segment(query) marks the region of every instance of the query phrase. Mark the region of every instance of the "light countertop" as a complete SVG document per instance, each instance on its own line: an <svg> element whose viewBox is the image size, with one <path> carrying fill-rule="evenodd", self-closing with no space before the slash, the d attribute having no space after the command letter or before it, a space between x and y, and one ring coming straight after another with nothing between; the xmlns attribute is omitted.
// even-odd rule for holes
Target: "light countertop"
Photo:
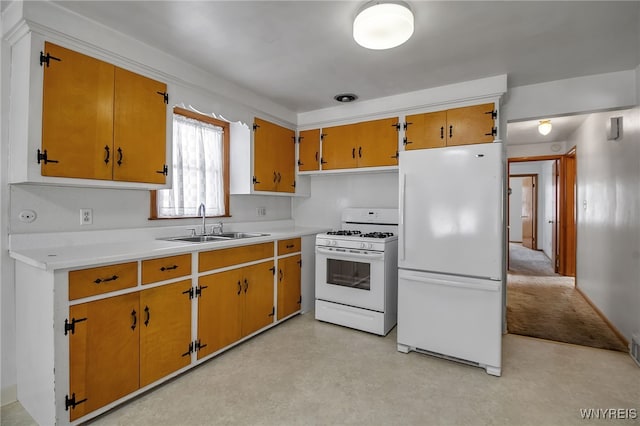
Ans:
<svg viewBox="0 0 640 426"><path fill-rule="evenodd" d="M302 227L295 226L287 228L279 228L272 231L268 230L260 231L270 235L264 236L200 243L161 240L152 238L133 241L57 246L52 246L44 248L22 248L9 251L10 256L16 260L40 269L52 271L58 269L64 269L119 262L129 260L159 257L246 245L311 235L325 231L325 228Z"/></svg>

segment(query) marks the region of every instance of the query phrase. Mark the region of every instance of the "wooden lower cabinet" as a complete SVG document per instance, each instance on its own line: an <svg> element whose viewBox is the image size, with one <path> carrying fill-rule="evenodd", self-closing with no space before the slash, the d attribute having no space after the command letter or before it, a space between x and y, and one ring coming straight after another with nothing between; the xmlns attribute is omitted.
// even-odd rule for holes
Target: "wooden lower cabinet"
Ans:
<svg viewBox="0 0 640 426"><path fill-rule="evenodd" d="M72 421L128 394L139 388L139 338L140 334L139 319L139 296L137 292L76 305L70 307L70 317L75 320L75 328L69 335L69 352L70 398L75 398L76 407L70 409L69 417Z"/></svg>
<svg viewBox="0 0 640 426"><path fill-rule="evenodd" d="M201 346L198 352L198 360L205 357L272 323L274 318L274 297L273 274L274 262L272 260L254 265L239 268L200 277L198 282L202 292L198 300L198 336Z"/></svg>
<svg viewBox="0 0 640 426"><path fill-rule="evenodd" d="M278 306L277 319L279 320L300 310L301 304L301 254L278 259Z"/></svg>
<svg viewBox="0 0 640 426"><path fill-rule="evenodd" d="M74 420L190 364L190 357L181 355L188 351L191 338L191 301L188 295L192 283L189 279L180 282L137 292L76 305L70 307L70 317L75 320L74 331L69 334L70 368L70 386L71 398L75 394L76 406L70 410L70 421Z"/></svg>

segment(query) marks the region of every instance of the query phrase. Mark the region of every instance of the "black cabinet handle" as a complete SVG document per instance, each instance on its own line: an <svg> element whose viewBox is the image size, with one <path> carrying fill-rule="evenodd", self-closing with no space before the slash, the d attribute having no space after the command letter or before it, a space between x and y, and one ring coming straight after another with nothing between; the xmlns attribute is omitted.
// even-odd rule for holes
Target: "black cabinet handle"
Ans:
<svg viewBox="0 0 640 426"><path fill-rule="evenodd" d="M173 266L161 267L160 269L162 272L172 270L174 270L178 268L178 265L171 265Z"/></svg>
<svg viewBox="0 0 640 426"><path fill-rule="evenodd" d="M277 174L278 178L277 182L280 183L281 181L281 175L279 171Z"/></svg>
<svg viewBox="0 0 640 426"><path fill-rule="evenodd" d="M105 282L114 281L118 279L120 277L116 275L113 275L112 277L101 279L103 278L98 278L92 282L99 284Z"/></svg>
<svg viewBox="0 0 640 426"><path fill-rule="evenodd" d="M131 314L132 320L131 330L135 330L137 323L137 314L135 310L132 310Z"/></svg>
<svg viewBox="0 0 640 426"><path fill-rule="evenodd" d="M352 158L355 158L355 146L352 150Z"/></svg>
<svg viewBox="0 0 640 426"><path fill-rule="evenodd" d="M451 124L449 127L449 138L452 138L453 136L453 127Z"/></svg>
<svg viewBox="0 0 640 426"><path fill-rule="evenodd" d="M145 309L144 309L146 316L144 323L146 327L147 325L147 328L150 320L150 311L148 306L145 306Z"/></svg>
<svg viewBox="0 0 640 426"><path fill-rule="evenodd" d="M317 151L315 154L315 160L317 163L319 154Z"/></svg>
<svg viewBox="0 0 640 426"><path fill-rule="evenodd" d="M119 147L117 151L118 151L118 155L119 155L117 163L119 167L120 166L121 166L123 158L123 152L121 148Z"/></svg>
<svg viewBox="0 0 640 426"><path fill-rule="evenodd" d="M290 245L286 245L286 247L287 249L292 248L293 248L296 246L292 244L288 244Z"/></svg>
<svg viewBox="0 0 640 426"><path fill-rule="evenodd" d="M358 154L359 158L362 158L362 147L359 147Z"/></svg>
<svg viewBox="0 0 640 426"><path fill-rule="evenodd" d="M238 290L237 295L240 295L242 290L242 287L240 279L237 283L238 287Z"/></svg>
<svg viewBox="0 0 640 426"><path fill-rule="evenodd" d="M277 174L274 170L273 175L273 181L274 183L277 182Z"/></svg>
<svg viewBox="0 0 640 426"><path fill-rule="evenodd" d="M244 289L244 293L248 293L247 292L249 286L249 284L247 280L247 279L244 279L244 283L245 285Z"/></svg>
<svg viewBox="0 0 640 426"><path fill-rule="evenodd" d="M105 158L104 160L105 164L108 164L110 159L110 151L109 146L106 146L104 147L105 151Z"/></svg>
<svg viewBox="0 0 640 426"><path fill-rule="evenodd" d="M282 281L283 277L283 273L282 269L279 269L279 281Z"/></svg>
<svg viewBox="0 0 640 426"><path fill-rule="evenodd" d="M441 126L440 131L440 138L443 139L444 139L444 126Z"/></svg>

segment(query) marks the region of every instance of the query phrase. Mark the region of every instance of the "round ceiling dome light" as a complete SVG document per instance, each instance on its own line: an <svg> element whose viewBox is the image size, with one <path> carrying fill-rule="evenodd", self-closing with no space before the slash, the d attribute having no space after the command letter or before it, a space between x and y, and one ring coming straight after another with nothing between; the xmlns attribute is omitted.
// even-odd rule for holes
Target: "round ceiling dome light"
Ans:
<svg viewBox="0 0 640 426"><path fill-rule="evenodd" d="M382 1L370 1L364 5L356 17L353 24L353 36L355 41L360 45L368 49L379 50L389 49L401 45L409 39L414 31L414 16L407 3L391 1L387 2Z"/></svg>
<svg viewBox="0 0 640 426"><path fill-rule="evenodd" d="M339 102L346 103L352 102L358 99L357 95L350 93L342 93L344 94L339 94L335 96L334 97L335 100Z"/></svg>
<svg viewBox="0 0 640 426"><path fill-rule="evenodd" d="M540 134L545 136L549 134L551 132L552 128L551 120L541 120L538 126L538 130Z"/></svg>

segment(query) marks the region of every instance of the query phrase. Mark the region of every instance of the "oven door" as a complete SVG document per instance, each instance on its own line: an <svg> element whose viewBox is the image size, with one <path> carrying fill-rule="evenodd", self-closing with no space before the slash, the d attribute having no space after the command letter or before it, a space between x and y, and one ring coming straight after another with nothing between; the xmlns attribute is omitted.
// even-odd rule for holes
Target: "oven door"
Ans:
<svg viewBox="0 0 640 426"><path fill-rule="evenodd" d="M369 252L338 248L316 247L316 298L327 301L383 312L384 308L384 279L385 275L384 266L384 252Z"/></svg>

